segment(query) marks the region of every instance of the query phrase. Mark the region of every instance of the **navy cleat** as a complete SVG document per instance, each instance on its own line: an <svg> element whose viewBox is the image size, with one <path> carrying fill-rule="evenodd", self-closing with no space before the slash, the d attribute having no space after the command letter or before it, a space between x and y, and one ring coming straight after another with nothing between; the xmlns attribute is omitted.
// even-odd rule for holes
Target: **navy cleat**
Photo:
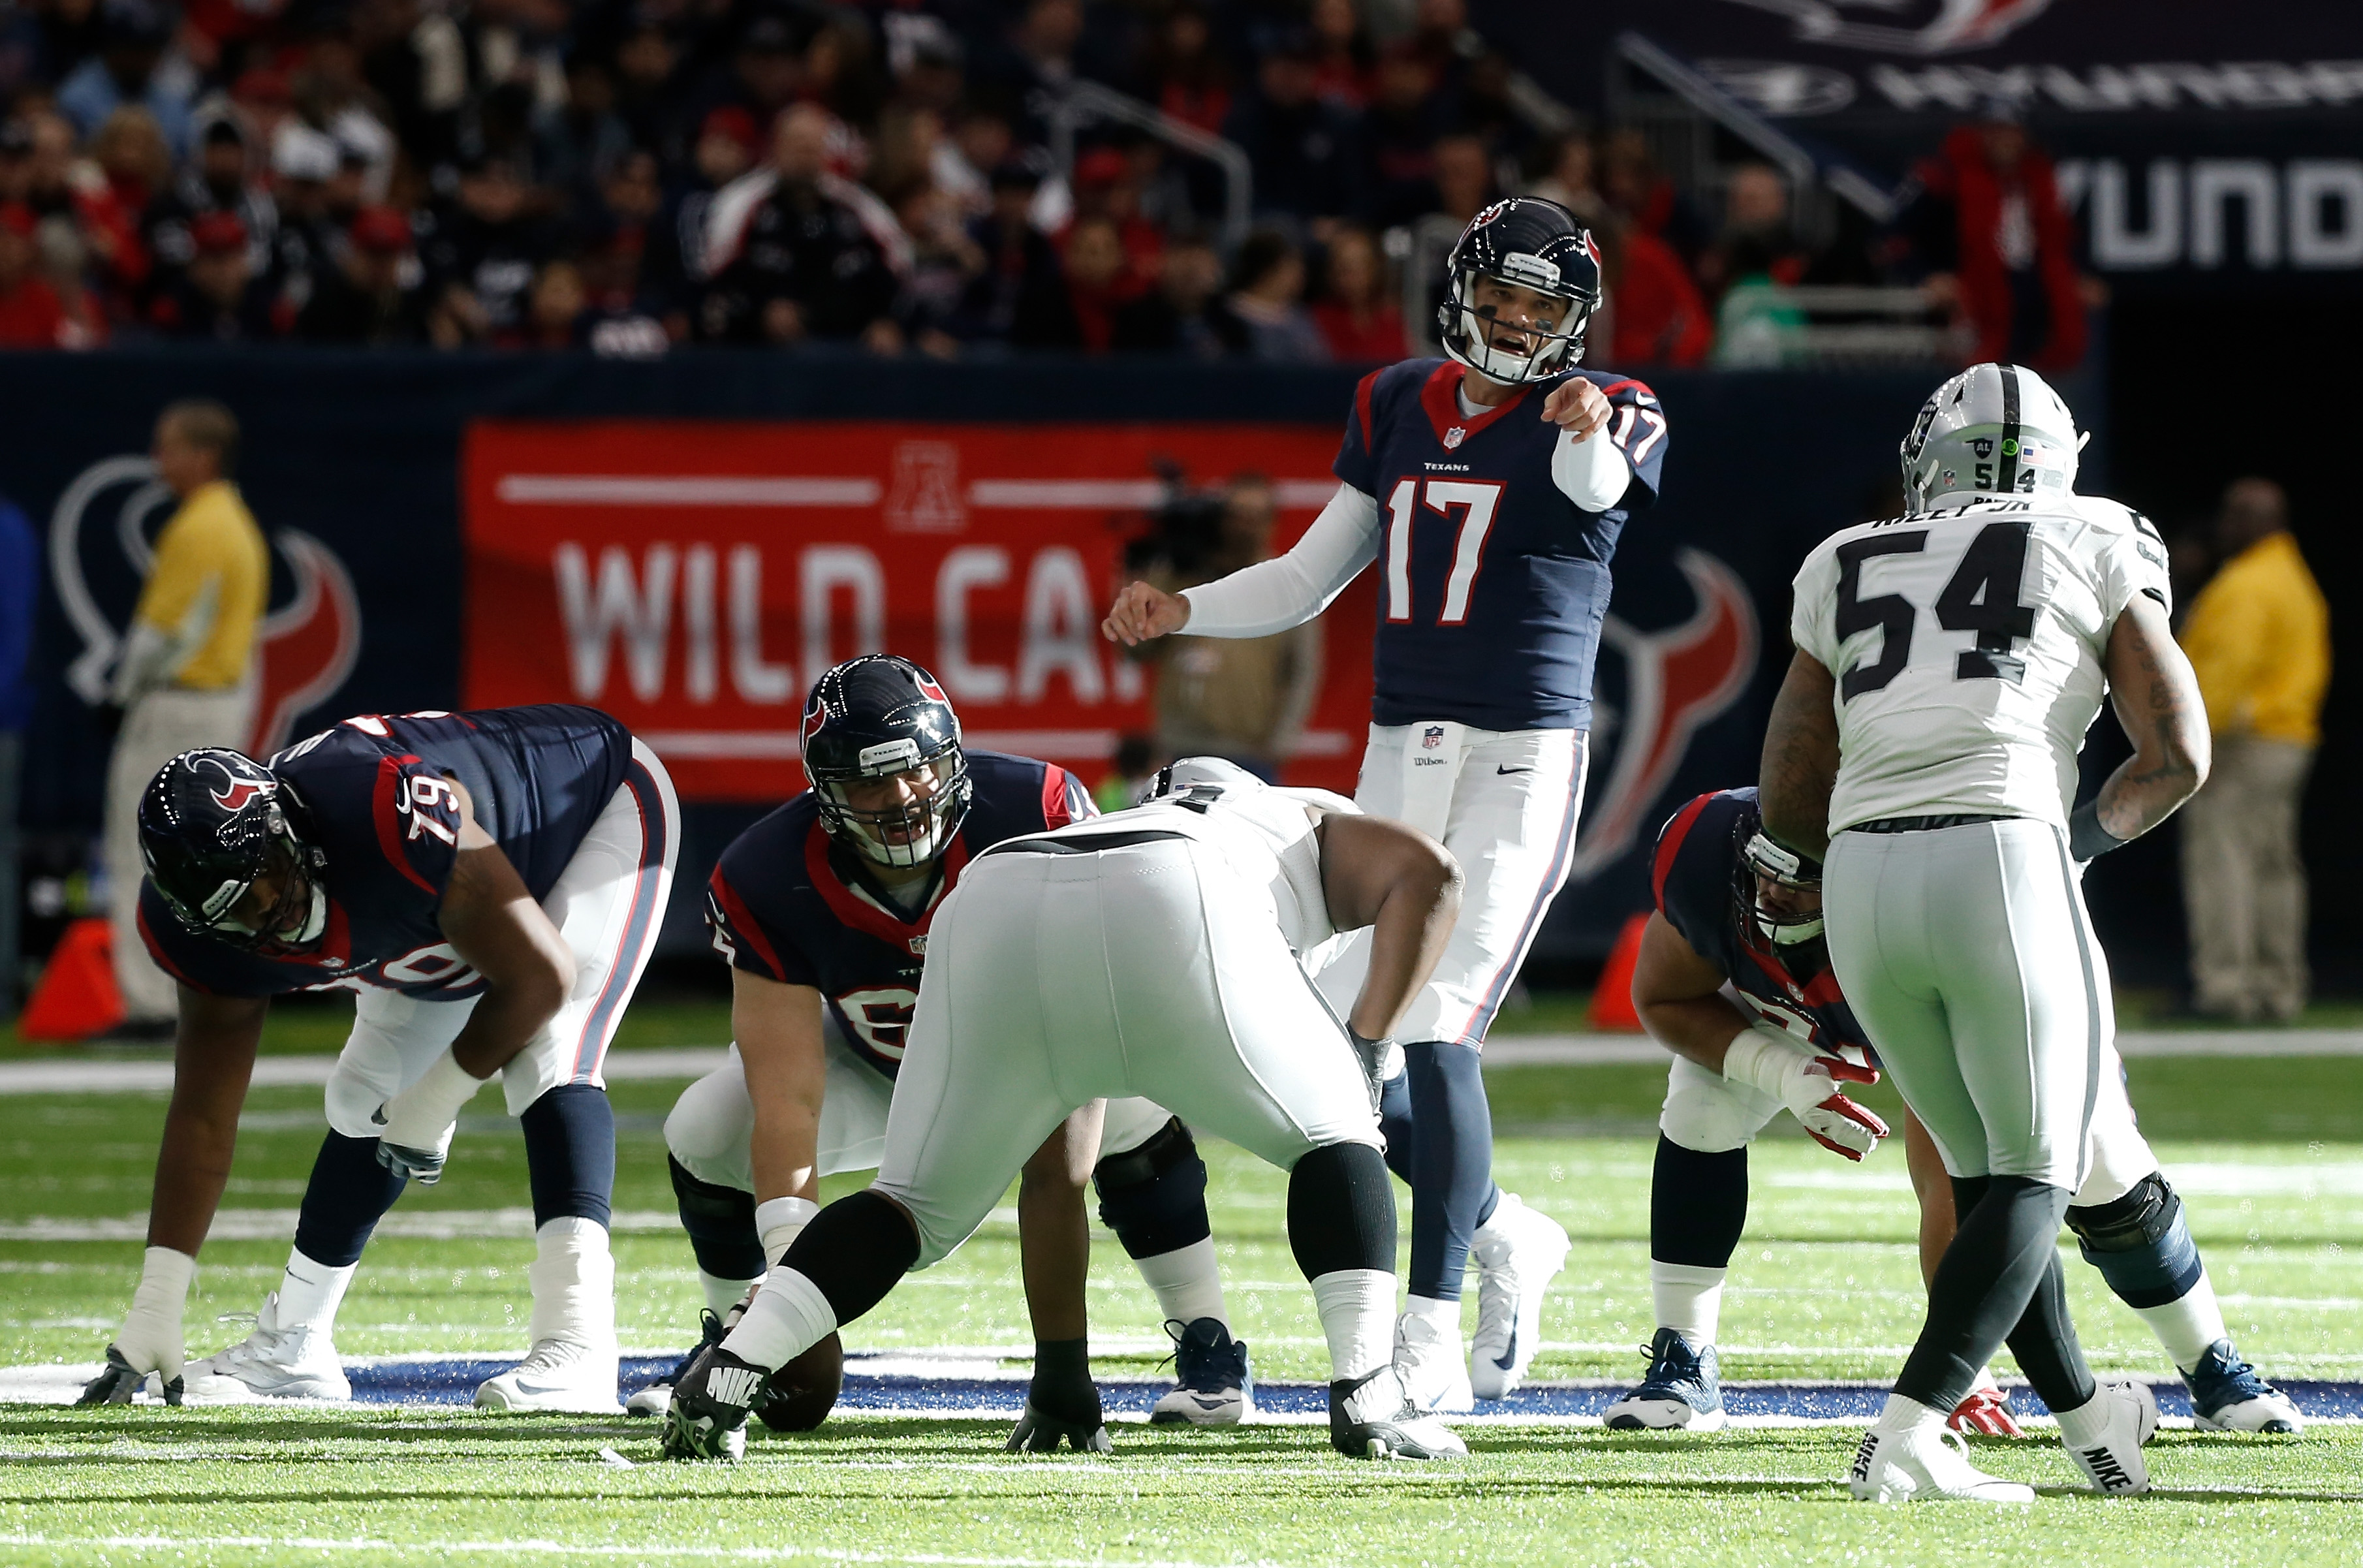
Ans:
<svg viewBox="0 0 2363 1568"><path fill-rule="evenodd" d="M1233 1340L1226 1325L1218 1318L1204 1318L1184 1325L1168 1319L1164 1329L1175 1340L1176 1385L1159 1399L1148 1418L1152 1424L1185 1424L1208 1427L1237 1425L1253 1415L1254 1406L1248 1351L1244 1340Z"/></svg>
<svg viewBox="0 0 2363 1568"><path fill-rule="evenodd" d="M2293 1434L2302 1429L2302 1417L2290 1398L2268 1383L2237 1355L2229 1340L2220 1340L2213 1343L2185 1380L2192 1400L2195 1427L2200 1429Z"/></svg>
<svg viewBox="0 0 2363 1568"><path fill-rule="evenodd" d="M723 1322L710 1308L700 1310L701 1341L682 1355L671 1370L655 1383L632 1394L624 1403L627 1415L662 1418L668 1413L674 1387L686 1376L695 1361L708 1349L720 1344L727 1331Z"/></svg>
<svg viewBox="0 0 2363 1568"><path fill-rule="evenodd" d="M1727 1422L1719 1388L1719 1357L1713 1344L1693 1347L1678 1329L1659 1329L1649 1346L1642 1348L1652 1360L1643 1384L1603 1411L1604 1425L1615 1430L1682 1429L1703 1433L1722 1429Z"/></svg>
<svg viewBox="0 0 2363 1568"><path fill-rule="evenodd" d="M745 1453L747 1416L762 1393L770 1373L717 1345L701 1351L674 1388L660 1440L661 1452L668 1460L738 1460Z"/></svg>

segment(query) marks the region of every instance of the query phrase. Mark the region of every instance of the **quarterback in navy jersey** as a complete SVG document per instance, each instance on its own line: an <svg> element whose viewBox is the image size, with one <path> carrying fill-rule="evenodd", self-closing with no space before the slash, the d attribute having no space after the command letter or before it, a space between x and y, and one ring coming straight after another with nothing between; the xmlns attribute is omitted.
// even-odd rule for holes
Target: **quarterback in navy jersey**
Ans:
<svg viewBox="0 0 2363 1568"><path fill-rule="evenodd" d="M679 812L661 764L616 720L588 707L553 706L351 717L261 762L224 749L183 752L157 773L141 801L141 930L154 958L180 984L176 1085L160 1156L146 1268L129 1320L84 1398L123 1401L153 1372L173 1399L349 1398L332 1340L333 1319L371 1232L410 1180L438 1181L460 1108L495 1072L524 1132L538 1226L530 1350L523 1363L480 1387L476 1403L492 1408L614 1410L617 1393L609 1220L615 1133L600 1070L613 1032L652 948L670 889ZM238 1117L271 996L300 990L357 992L355 1026L327 1085L327 1134L307 1186L287 1270L247 1340L183 1370L180 1311L228 1168Z"/></svg>
<svg viewBox="0 0 2363 1568"><path fill-rule="evenodd" d="M1611 1428L1717 1430L1725 1424L1715 1344L1722 1289L1747 1217L1748 1143L1784 1108L1825 1148L1859 1161L1887 1131L1879 1118L1844 1095L1842 1084L1877 1079L1872 1042L1842 995L1822 936L1820 868L1763 833L1755 787L1701 795L1673 814L1660 833L1651 870L1657 908L1646 928L1632 991L1645 1027L1674 1054L1653 1173L1650 1257L1656 1325L1645 1382L1603 1413ZM2174 1345L2188 1341L2185 1370L2202 1424L2251 1429L2295 1429L2296 1408L2237 1361L2176 1200L2113 1077L2094 1108L2095 1180L2108 1184L2107 1168L2149 1173L2080 1197L2068 1223L2113 1290ZM1931 1279L1956 1229L1951 1188L1934 1141L1907 1109L1904 1145L1919 1207L1922 1275ZM1958 1429L2015 1436L2016 1425L1990 1373L1949 1418Z"/></svg>
<svg viewBox="0 0 2363 1568"><path fill-rule="evenodd" d="M1595 660L1616 542L1630 516L1657 499L1668 446L1668 420L1654 393L1636 379L1579 367L1588 319L1602 297L1598 250L1570 213L1548 201L1519 196L1481 210L1451 252L1437 328L1448 359L1409 361L1370 374L1358 385L1333 470L1341 484L1322 514L1287 554L1174 595L1137 582L1120 593L1103 630L1126 645L1182 630L1207 637L1263 637L1313 617L1367 567L1381 578L1372 721L1355 799L1366 812L1410 824L1443 842L1464 868L1468 887L1451 945L1401 1027L1401 1064L1387 1092L1388 1160L1414 1190L1409 1302L1399 1326L1398 1359L1422 1407L1452 1411L1508 1394L1524 1377L1538 1340L1541 1296L1567 1254L1564 1229L1492 1184L1491 1121L1479 1065L1483 1040L1570 866L1583 784ZM1342 940L1318 983L1335 1006L1348 1006L1369 967L1367 936ZM1460 1352L1459 1300L1471 1259L1479 1268L1480 1323L1465 1364Z"/></svg>
<svg viewBox="0 0 2363 1568"><path fill-rule="evenodd" d="M1005 840L1046 832L1097 813L1082 782L1055 764L962 747L952 706L925 669L892 655L866 655L833 668L815 684L804 717L804 762L812 786L748 828L725 851L708 884L707 914L716 949L733 968L735 1043L728 1062L686 1090L665 1124L672 1179L705 1293L708 1343L735 1323L735 1311L814 1214L819 1176L876 1167L935 915L975 857ZM1028 1297L1037 1338L1037 1371L1020 1438L1045 1446L1106 1442L1084 1354L1083 1281L1089 1245L1082 1184L1095 1179L1104 1219L1143 1269L1178 1342L1178 1382L1151 1419L1229 1425L1251 1408L1245 1348L1230 1335L1204 1206L1204 1165L1184 1124L1144 1099L1109 1101L1098 1136L1080 1121L1060 1129L1025 1168L1019 1207ZM775 1428L806 1429L826 1414L835 1394L838 1348L831 1339L815 1362L782 1369L759 1412ZM634 1413L662 1415L670 1403L670 1377L627 1401Z"/></svg>

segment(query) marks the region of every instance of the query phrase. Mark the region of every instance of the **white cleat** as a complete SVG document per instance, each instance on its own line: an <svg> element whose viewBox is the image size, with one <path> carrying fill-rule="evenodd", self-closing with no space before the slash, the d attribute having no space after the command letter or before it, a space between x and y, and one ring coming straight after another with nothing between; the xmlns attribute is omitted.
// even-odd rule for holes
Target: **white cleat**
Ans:
<svg viewBox="0 0 2363 1568"><path fill-rule="evenodd" d="M523 1362L479 1385L473 1400L478 1408L516 1412L541 1411L614 1414L621 1409L617 1399L618 1353L613 1342L598 1347L556 1339L538 1341Z"/></svg>
<svg viewBox="0 0 2363 1568"><path fill-rule="evenodd" d="M1332 1381L1329 1396L1332 1446L1348 1457L1377 1460L1437 1460L1467 1457L1466 1442L1434 1416L1419 1410L1410 1402L1396 1368L1385 1367L1358 1379Z"/></svg>
<svg viewBox="0 0 2363 1568"><path fill-rule="evenodd" d="M1517 1195L1503 1192L1489 1220L1476 1231L1470 1257L1479 1272L1479 1318L1470 1351L1469 1378L1475 1399L1503 1399L1522 1383L1539 1345L1541 1306L1549 1283L1563 1267L1570 1246L1566 1231L1555 1220L1524 1204Z"/></svg>
<svg viewBox="0 0 2363 1568"><path fill-rule="evenodd" d="M2068 1442L2063 1422L2063 1443L2089 1485L2103 1496L2137 1496L2149 1490L2149 1478L2142 1448L2156 1433L2159 1418L2154 1394L2144 1382L2101 1383L2091 1407L2076 1414L2091 1413L2104 1418L2098 1437L2086 1441Z"/></svg>
<svg viewBox="0 0 2363 1568"><path fill-rule="evenodd" d="M1851 1492L1858 1500L1889 1503L1936 1500L1963 1500L1999 1504L2029 1504L2035 1500L2034 1488L1979 1472L1969 1461L1966 1439L1940 1425L1899 1433L1872 1429L1861 1443L1847 1479Z"/></svg>
<svg viewBox="0 0 2363 1568"><path fill-rule="evenodd" d="M282 1327L278 1318L280 1297L275 1292L269 1295L255 1318L255 1328L244 1340L185 1368L185 1399L189 1404L240 1404L283 1399L349 1401L353 1394L327 1330L299 1325Z"/></svg>
<svg viewBox="0 0 2363 1568"><path fill-rule="evenodd" d="M1473 1410L1474 1396L1457 1332L1416 1313L1405 1312L1398 1318L1392 1362L1411 1405L1423 1412L1462 1413Z"/></svg>

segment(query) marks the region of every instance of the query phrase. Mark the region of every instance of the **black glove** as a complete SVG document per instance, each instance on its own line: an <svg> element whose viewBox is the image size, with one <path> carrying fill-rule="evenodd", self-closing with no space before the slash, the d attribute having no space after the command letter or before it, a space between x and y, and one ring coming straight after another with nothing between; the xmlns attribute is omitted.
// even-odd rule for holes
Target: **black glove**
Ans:
<svg viewBox="0 0 2363 1568"><path fill-rule="evenodd" d="M115 1344L107 1347L105 1369L86 1385L76 1404L84 1407L98 1405L129 1405L150 1374L134 1369ZM180 1406L183 1401L184 1379L177 1376L162 1385L165 1401L172 1406Z"/></svg>
<svg viewBox="0 0 2363 1568"><path fill-rule="evenodd" d="M1362 1036L1348 1024L1347 1032L1364 1075L1373 1115L1379 1114L1382 1098L1383 1073L1389 1051L1389 1042L1383 1039L1374 1040Z"/></svg>

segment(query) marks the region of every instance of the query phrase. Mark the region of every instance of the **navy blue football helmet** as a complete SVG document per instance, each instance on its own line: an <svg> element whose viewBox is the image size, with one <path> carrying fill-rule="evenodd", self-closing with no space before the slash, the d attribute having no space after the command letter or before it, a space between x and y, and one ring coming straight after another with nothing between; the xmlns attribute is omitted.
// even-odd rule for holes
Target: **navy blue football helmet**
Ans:
<svg viewBox="0 0 2363 1568"><path fill-rule="evenodd" d="M1588 324L1602 297L1601 257L1590 234L1566 209L1546 199L1523 195L1493 203L1479 212L1460 236L1448 260L1448 291L1437 312L1440 343L1449 357L1499 384L1517 385L1550 379L1581 361ZM1527 346L1523 354L1492 343L1496 306L1476 302L1475 292L1481 278L1523 288L1560 302L1561 311L1547 329L1537 323L1520 328Z"/></svg>
<svg viewBox="0 0 2363 1568"><path fill-rule="evenodd" d="M294 797L266 766L239 752L220 747L182 752L161 768L143 794L137 817L140 851L149 876L175 918L194 931L242 949L300 949L316 941L327 925L328 902L323 884L326 855L302 837L289 814ZM239 905L257 882L267 879L275 890L268 909L239 913Z"/></svg>
<svg viewBox="0 0 2363 1568"><path fill-rule="evenodd" d="M802 725L804 762L826 831L877 864L902 867L921 866L942 853L966 816L973 795L957 717L942 687L926 669L900 656L869 653L836 665L823 674L808 696ZM900 788L877 783L908 774Z"/></svg>

